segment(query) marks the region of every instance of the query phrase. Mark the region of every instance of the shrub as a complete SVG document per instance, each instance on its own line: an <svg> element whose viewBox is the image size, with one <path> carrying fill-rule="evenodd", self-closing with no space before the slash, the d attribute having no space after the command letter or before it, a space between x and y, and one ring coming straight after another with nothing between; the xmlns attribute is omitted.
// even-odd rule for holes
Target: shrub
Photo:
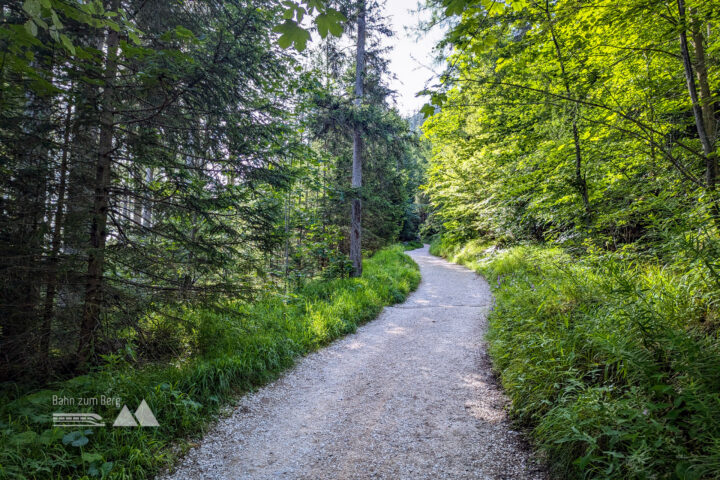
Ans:
<svg viewBox="0 0 720 480"><path fill-rule="evenodd" d="M496 306L489 318L489 351L512 403L512 415L517 423L529 429L536 445L546 456L556 478L718 478L720 466L720 352L717 333L707 333L706 318L715 316L712 276L697 269L643 264L612 256L573 258L557 248L526 246L488 251L478 260L478 246L455 246L439 244L436 248L485 274L496 294Z"/></svg>

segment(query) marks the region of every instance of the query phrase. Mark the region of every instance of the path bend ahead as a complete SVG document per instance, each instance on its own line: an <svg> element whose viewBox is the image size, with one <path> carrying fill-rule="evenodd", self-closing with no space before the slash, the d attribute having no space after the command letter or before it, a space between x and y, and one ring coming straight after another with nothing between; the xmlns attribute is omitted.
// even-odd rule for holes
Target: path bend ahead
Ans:
<svg viewBox="0 0 720 480"><path fill-rule="evenodd" d="M493 381L483 341L491 295L486 281L469 270L429 254L427 246L408 253L420 266L423 282L404 304L386 308L381 315L352 334L305 358L274 383L244 397L229 417L222 419L182 461L170 479L390 479L394 480L445 479L540 479L546 478L507 421L504 409L506 400Z"/></svg>

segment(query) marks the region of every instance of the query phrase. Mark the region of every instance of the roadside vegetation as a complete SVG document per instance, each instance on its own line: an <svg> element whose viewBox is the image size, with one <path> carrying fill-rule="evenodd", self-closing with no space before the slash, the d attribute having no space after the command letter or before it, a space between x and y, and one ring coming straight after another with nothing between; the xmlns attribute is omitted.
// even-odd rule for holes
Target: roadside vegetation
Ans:
<svg viewBox="0 0 720 480"><path fill-rule="evenodd" d="M175 441L182 449L234 396L273 378L297 357L320 347L377 315L382 306L400 301L419 283L419 272L397 243L416 240L422 212L415 199L427 150L414 120L401 116L392 99L384 40L392 34L377 1L183 0L27 0L3 3L0 13L0 270L0 478L145 478L173 461ZM111 428L123 404L134 412L144 398L160 424L157 428ZM104 428L54 428L52 413L92 412L103 416ZM122 400L102 406L103 397ZM83 406L81 397L99 402Z"/></svg>
<svg viewBox="0 0 720 480"><path fill-rule="evenodd" d="M458 245L436 241L430 251L465 265L486 276L497 299L489 320L489 352L512 404L513 420L530 431L532 441L546 457L555 478L672 478L689 479L716 478L720 469L720 355L717 287L708 271L630 261L613 255L574 257L557 247L534 245L498 247L489 242L474 241Z"/></svg>
<svg viewBox="0 0 720 480"><path fill-rule="evenodd" d="M431 209L422 231L435 241L431 250L485 274L496 295L496 306L490 317L490 355L511 399L514 419L530 431L532 440L545 455L555 479L720 479L720 202L718 148L720 37L716 34L720 11L718 0L628 1L605 6L574 1L430 1L436 8L436 20L452 17L443 45L451 47L442 83L424 110L428 117L422 129L433 144L425 189Z"/></svg>
<svg viewBox="0 0 720 480"><path fill-rule="evenodd" d="M571 0L423 0L424 28L441 27L444 35L435 52L446 68L428 87L429 102L414 117L402 117L394 101L387 51L393 37L381 0L27 0L2 3L0 20L0 477L144 477L171 463L174 456L235 395L272 379L297 357L322 346L376 315L383 305L401 301L419 282L419 271L402 252L434 239L432 250L486 275L497 295L489 336L493 361L513 402L514 419L529 430L558 478L696 479L720 477L720 70L720 0L630 0L606 6ZM157 429L53 429L52 412L94 411L109 421L119 407L53 405L53 398L101 397L120 397L133 411L144 397L161 423Z"/></svg>
<svg viewBox="0 0 720 480"><path fill-rule="evenodd" d="M401 302L420 283L419 269L399 245L379 251L365 262L363 277L311 281L289 296L271 295L254 303L229 302L220 309L182 309L172 313L182 321L183 329L165 329L159 323L154 334L162 335L166 344L174 344L179 357L172 363L147 364L140 368L132 361L133 349L106 357L103 367L94 372L65 381L7 403L5 397L0 408L0 478L77 478L90 477L113 478L146 478L172 463L177 454L187 448L191 439L201 433L227 403L240 394L267 382L292 365L297 358L325 345L377 316L383 306ZM53 407L53 398L101 397L120 399L133 412L144 398L152 408L160 426L156 428L115 428L111 426L119 411L118 405ZM51 414L58 411L100 413L107 427L88 429L52 428Z"/></svg>

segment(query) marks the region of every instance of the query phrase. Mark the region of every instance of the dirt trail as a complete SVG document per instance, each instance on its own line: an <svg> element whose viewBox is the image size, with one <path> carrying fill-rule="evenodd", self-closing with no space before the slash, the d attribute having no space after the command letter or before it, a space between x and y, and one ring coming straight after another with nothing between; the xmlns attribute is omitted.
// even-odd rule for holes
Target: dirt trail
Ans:
<svg viewBox="0 0 720 480"><path fill-rule="evenodd" d="M279 380L243 398L231 416L220 421L199 446L192 450L169 478L180 479L218 478L239 479L545 479L545 475L507 422L504 408L506 400L493 381L483 341L491 295L487 283L473 272L430 255L426 247L408 253L420 265L423 282L405 303L385 309L378 319L362 327L356 332L305 358Z"/></svg>

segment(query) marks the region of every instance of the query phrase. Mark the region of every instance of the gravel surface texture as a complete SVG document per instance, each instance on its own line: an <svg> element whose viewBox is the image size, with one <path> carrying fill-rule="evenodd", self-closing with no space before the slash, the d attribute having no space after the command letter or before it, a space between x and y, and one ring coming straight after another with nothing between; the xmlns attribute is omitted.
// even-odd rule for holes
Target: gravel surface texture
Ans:
<svg viewBox="0 0 720 480"><path fill-rule="evenodd" d="M244 397L229 417L220 420L196 448L192 449L167 478L178 479L543 479L547 477L518 433L512 430L504 413L507 402L492 375L483 339L492 296L485 280L465 268L430 255L427 247L408 253L420 265L423 282L404 304L386 308L381 315L352 334L305 358L274 383Z"/></svg>

